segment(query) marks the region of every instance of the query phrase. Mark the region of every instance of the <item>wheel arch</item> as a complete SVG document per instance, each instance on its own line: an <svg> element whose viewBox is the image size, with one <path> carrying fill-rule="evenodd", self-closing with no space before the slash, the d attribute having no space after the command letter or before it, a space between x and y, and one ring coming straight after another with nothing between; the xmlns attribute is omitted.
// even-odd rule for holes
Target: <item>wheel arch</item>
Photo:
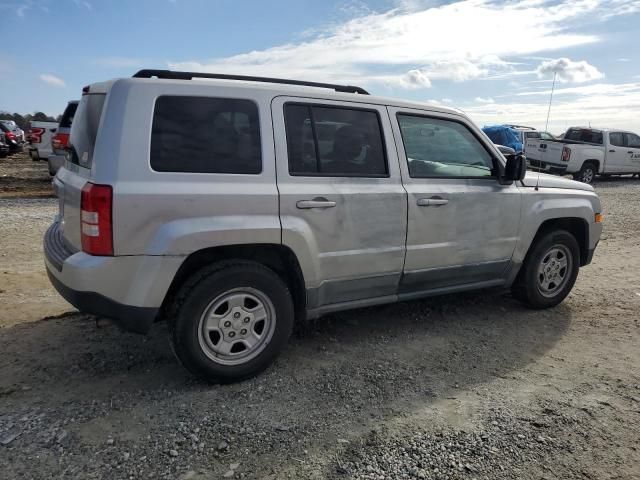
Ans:
<svg viewBox="0 0 640 480"><path fill-rule="evenodd" d="M158 318L164 318L181 286L196 272L206 266L224 260L244 260L253 261L269 268L281 277L290 289L294 302L296 318L302 318L306 311L306 295L305 280L297 258L291 249L279 244L239 244L206 248L193 252L183 261L175 275L165 296L161 309L162 314Z"/></svg>
<svg viewBox="0 0 640 480"><path fill-rule="evenodd" d="M561 218L556 218L548 219L542 222L528 247L525 257L528 255L531 249L542 236L553 230L565 230L572 234L578 243L580 250L580 266L584 266L588 263L589 245L589 227L588 223L585 219L578 217L565 217Z"/></svg>

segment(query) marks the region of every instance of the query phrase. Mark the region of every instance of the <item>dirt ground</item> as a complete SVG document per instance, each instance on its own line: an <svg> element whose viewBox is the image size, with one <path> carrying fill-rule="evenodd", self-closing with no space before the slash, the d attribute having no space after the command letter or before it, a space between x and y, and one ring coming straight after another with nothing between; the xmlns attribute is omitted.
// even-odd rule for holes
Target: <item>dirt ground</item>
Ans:
<svg viewBox="0 0 640 480"><path fill-rule="evenodd" d="M0 160L0 363L0 478L209 479L219 478L298 479L627 479L640 478L640 181L624 178L596 182L605 210L605 230L592 265L582 269L572 295L556 309L532 312L506 296L483 292L385 306L333 315L299 327L288 348L272 367L255 379L228 386L209 386L191 379L175 361L169 349L164 326L159 323L147 337L124 333L108 322L75 312L49 286L42 266L41 237L57 209L54 198L24 198L7 178L19 178L26 196L43 197L48 189L45 164L24 162L8 167L9 158Z"/></svg>

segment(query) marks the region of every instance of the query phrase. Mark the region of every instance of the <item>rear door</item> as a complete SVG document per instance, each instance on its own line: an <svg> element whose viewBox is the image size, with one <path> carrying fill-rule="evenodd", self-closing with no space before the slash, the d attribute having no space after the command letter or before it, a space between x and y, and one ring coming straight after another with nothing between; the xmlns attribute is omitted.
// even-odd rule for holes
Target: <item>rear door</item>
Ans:
<svg viewBox="0 0 640 480"><path fill-rule="evenodd" d="M503 185L498 182L498 157L488 144L483 141L476 128L461 117L455 115L394 108L389 108L399 153L403 182L408 193L408 218L407 251L401 292L408 294L467 285L480 286L498 285L504 281L518 237L521 202L521 194L515 183Z"/></svg>
<svg viewBox="0 0 640 480"><path fill-rule="evenodd" d="M293 250L303 267L309 308L396 294L404 260L407 216L406 193L401 182L396 151L385 107L371 104L291 97L276 97L272 103L275 138L284 140L276 142L277 172L282 230L282 243Z"/></svg>

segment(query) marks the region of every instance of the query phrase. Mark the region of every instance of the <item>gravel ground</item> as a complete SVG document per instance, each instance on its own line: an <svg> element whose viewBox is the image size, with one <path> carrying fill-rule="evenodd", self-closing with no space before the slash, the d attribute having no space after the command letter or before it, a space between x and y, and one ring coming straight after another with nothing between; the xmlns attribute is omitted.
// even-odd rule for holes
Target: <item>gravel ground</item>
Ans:
<svg viewBox="0 0 640 480"><path fill-rule="evenodd" d="M529 311L511 299L486 291L346 312L299 326L287 349L271 368L258 377L235 385L211 386L195 382L178 366L169 349L164 325L158 324L147 337L123 333L107 321L74 312L48 285L42 267L40 239L57 207L54 199L0 199L0 303L0 478L203 479L228 478L290 479L640 479L640 314L640 180L612 179L596 184L605 208L605 232L592 265L582 270L573 292L563 304L549 311Z"/></svg>
<svg viewBox="0 0 640 480"><path fill-rule="evenodd" d="M41 161L35 162L31 160L26 149L21 152L16 153L4 158L0 158L0 198L23 197L49 197L53 196L53 191L51 187L51 177L48 172L48 167L46 161Z"/></svg>

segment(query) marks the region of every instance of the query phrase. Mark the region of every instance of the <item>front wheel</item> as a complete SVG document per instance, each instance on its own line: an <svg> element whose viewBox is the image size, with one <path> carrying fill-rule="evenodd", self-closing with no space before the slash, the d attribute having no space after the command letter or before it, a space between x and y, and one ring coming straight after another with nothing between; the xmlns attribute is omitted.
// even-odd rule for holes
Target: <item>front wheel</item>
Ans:
<svg viewBox="0 0 640 480"><path fill-rule="evenodd" d="M200 270L187 281L176 298L170 318L170 339L175 354L184 367L196 376L212 382L232 382L253 376L269 366L287 342L293 328L294 316L293 302L288 287L275 272L258 263L241 261L218 263Z"/></svg>
<svg viewBox="0 0 640 480"><path fill-rule="evenodd" d="M583 183L591 184L595 178L597 173L597 169L594 163L590 162L585 162L579 172L574 175L574 179Z"/></svg>
<svg viewBox="0 0 640 480"><path fill-rule="evenodd" d="M531 248L512 289L514 296L531 308L541 309L556 306L564 300L574 286L578 274L580 262L580 250L574 235L561 229L547 233L540 237Z"/></svg>

